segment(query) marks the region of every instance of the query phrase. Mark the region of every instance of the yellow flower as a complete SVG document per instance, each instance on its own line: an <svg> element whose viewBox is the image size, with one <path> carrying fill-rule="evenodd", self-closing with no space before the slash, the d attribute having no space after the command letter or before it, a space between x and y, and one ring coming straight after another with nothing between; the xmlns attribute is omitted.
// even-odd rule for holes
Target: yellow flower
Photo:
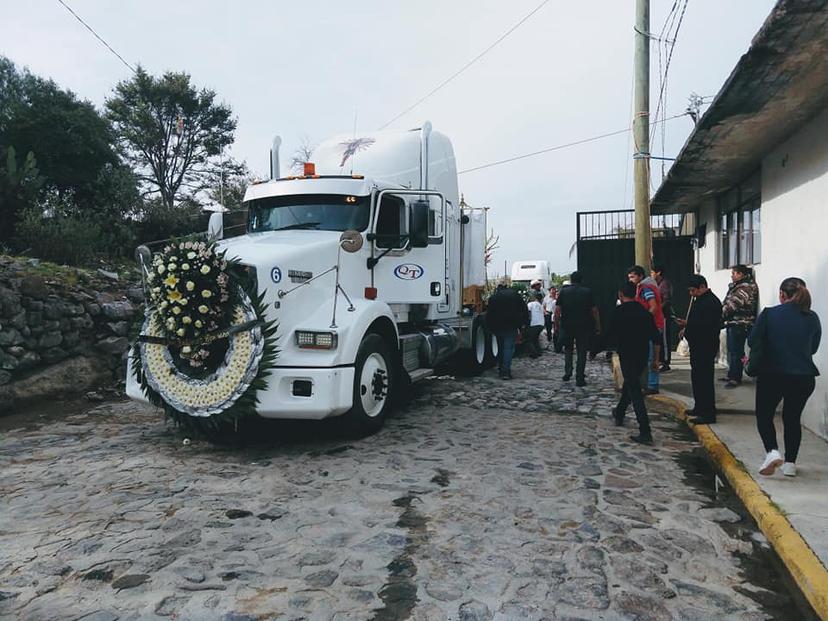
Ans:
<svg viewBox="0 0 828 621"><path fill-rule="evenodd" d="M167 295L167 296L170 301L177 301L181 299L182 295L179 291L175 290L171 290Z"/></svg>
<svg viewBox="0 0 828 621"><path fill-rule="evenodd" d="M179 280L178 278L173 275L170 275L163 281L165 285L166 285L170 288L171 288L175 287Z"/></svg>

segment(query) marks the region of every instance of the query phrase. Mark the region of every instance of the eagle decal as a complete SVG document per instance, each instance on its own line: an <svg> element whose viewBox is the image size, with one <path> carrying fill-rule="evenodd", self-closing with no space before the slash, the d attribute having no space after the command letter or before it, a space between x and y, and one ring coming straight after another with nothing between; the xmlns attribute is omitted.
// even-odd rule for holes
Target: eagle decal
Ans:
<svg viewBox="0 0 828 621"><path fill-rule="evenodd" d="M375 138L358 138L340 143L340 146L344 147L344 149L340 167L344 167L348 159L350 158L359 151L364 150L371 146L375 142Z"/></svg>

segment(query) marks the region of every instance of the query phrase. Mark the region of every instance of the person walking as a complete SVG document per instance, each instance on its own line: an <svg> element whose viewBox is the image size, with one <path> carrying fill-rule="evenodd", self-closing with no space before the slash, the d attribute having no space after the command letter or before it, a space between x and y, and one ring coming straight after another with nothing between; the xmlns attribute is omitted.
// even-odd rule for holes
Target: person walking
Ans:
<svg viewBox="0 0 828 621"><path fill-rule="evenodd" d="M645 269L637 264L628 268L628 280L637 286L637 301L652 314L657 328L662 335L662 342L665 322L662 310L662 301L657 282L651 277L645 278ZM659 381L658 368L653 369L652 364L654 357L654 349L651 345L649 349L647 385L644 394L659 394Z"/></svg>
<svg viewBox="0 0 828 621"><path fill-rule="evenodd" d="M563 381L570 381L573 370L573 357L574 351L577 347L577 362L575 368L576 386L586 386L585 370L590 338L592 333L600 336L601 326L599 313L595 304L591 289L582 285L582 278L579 272L575 271L570 276L571 284L563 287L559 293L555 310L556 326L560 328L560 334L559 338L564 348L565 356L565 369Z"/></svg>
<svg viewBox="0 0 828 621"><path fill-rule="evenodd" d="M512 288L501 282L489 300L486 313L486 323L489 328L497 337L499 349L498 362L499 375L501 379L512 380L511 365L514 354L516 337L518 330L527 325L529 320L529 313L526 305L520 295Z"/></svg>
<svg viewBox="0 0 828 621"><path fill-rule="evenodd" d="M726 380L725 388L734 388L741 385L743 377L743 359L745 355L745 341L756 319L758 308L759 292L750 268L742 264L734 266L731 270L731 282L728 286L728 291L723 302L722 318L726 331L728 356L728 372L726 377L721 379Z"/></svg>
<svg viewBox="0 0 828 621"><path fill-rule="evenodd" d="M673 314L672 302L673 290L671 282L666 278L663 266L655 264L651 270L651 276L656 282L658 286L661 299L662 314L664 318L664 340L661 352L661 357L662 363L659 369L661 373L670 371L672 343L672 323L670 319Z"/></svg>
<svg viewBox="0 0 828 621"><path fill-rule="evenodd" d="M557 287L551 286L548 291L542 302L544 315L544 324L546 332L547 341L557 349L557 335L554 330L554 322L555 308L557 301Z"/></svg>
<svg viewBox="0 0 828 621"><path fill-rule="evenodd" d="M632 403L639 428L639 434L630 437L633 441L643 444L653 444L649 418L641 389L641 378L649 357L650 346L655 349L655 355L651 364L656 369L659 363L662 336L657 329L652 314L645 310L637 300L637 286L628 281L620 287L618 294L621 304L615 307L610 330L611 334L610 339L615 346L619 356L621 370L624 382L619 402L613 412L614 421L617 426L622 426L628 406Z"/></svg>
<svg viewBox="0 0 828 621"><path fill-rule="evenodd" d="M760 356L755 398L757 426L766 454L759 471L763 475L771 476L780 465L783 475L796 476L796 462L802 437L800 419L805 405L815 388L815 377L820 374L812 359L821 342L821 325L819 317L811 308L811 296L803 279L792 277L781 282L779 293L779 305L763 310L747 339L752 352L761 352ZM784 428L785 460L779 452L773 419L779 402L783 402L782 417Z"/></svg>
<svg viewBox="0 0 828 621"><path fill-rule="evenodd" d="M540 292L533 293L533 298L527 305L530 317L529 324L526 330L527 342L529 353L532 358L538 358L541 354L541 350L539 340L540 335L544 327L543 307L541 303L544 295Z"/></svg>
<svg viewBox="0 0 828 621"><path fill-rule="evenodd" d="M692 298L687 319L676 319L677 323L683 327L682 331L688 342L690 348L691 380L694 403L694 409L687 412L692 424L711 424L716 422L715 392L714 383L714 363L719 350L719 336L721 328L721 318L722 306L720 301L709 288L706 280L702 275L696 274L688 279L688 290Z"/></svg>

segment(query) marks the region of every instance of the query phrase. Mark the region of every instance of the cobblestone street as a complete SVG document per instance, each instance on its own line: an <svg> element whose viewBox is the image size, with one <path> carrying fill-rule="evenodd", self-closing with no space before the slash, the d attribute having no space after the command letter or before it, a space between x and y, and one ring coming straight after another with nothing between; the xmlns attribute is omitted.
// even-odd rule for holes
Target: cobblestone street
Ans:
<svg viewBox="0 0 828 621"><path fill-rule="evenodd" d="M770 566L765 540L739 514L713 500L712 478L691 436L672 418L654 416L655 447L642 447L628 440L635 427L631 411L625 429L613 427L609 412L615 400L607 362L590 362L586 389L562 382L562 356L547 351L539 360L517 359L512 382L502 382L490 371L477 378L435 377L415 387L413 397L376 436L357 441L337 438L328 425L267 425L274 440L236 448L217 448L196 439L189 443L154 410L126 402L104 403L39 424L6 428L0 440L0 617L4 619L108 621L134 619L220 620L289 619L456 619L466 621L492 619L749 621L802 618Z"/></svg>

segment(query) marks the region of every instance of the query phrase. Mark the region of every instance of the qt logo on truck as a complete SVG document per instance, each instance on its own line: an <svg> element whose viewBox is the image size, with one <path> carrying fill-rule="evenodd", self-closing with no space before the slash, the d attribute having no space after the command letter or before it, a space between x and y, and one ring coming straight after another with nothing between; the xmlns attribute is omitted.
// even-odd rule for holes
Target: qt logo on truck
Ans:
<svg viewBox="0 0 828 621"><path fill-rule="evenodd" d="M424 273L424 268L416 264L401 264L394 269L394 274L397 278L405 280L415 280L420 278Z"/></svg>

